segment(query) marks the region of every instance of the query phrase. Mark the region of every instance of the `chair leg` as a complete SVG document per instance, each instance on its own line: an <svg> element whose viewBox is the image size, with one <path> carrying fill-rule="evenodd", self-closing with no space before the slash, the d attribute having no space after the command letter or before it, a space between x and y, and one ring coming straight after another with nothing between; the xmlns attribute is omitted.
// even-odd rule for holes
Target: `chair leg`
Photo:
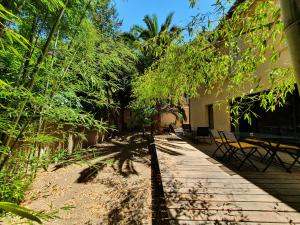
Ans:
<svg viewBox="0 0 300 225"><path fill-rule="evenodd" d="M221 148L222 146L222 144L218 145L217 144L217 149L213 152L212 156L214 157L217 151L219 150L223 152L224 153Z"/></svg>
<svg viewBox="0 0 300 225"><path fill-rule="evenodd" d="M276 155L276 153L277 152L273 151L269 159L268 158L269 161L266 166L263 170L264 173L270 166L274 160L274 159Z"/></svg>
<svg viewBox="0 0 300 225"><path fill-rule="evenodd" d="M240 157L239 159L237 152L238 154L238 148L236 151L232 151L231 157L237 160L238 161L242 162L243 161ZM230 159L231 159L231 158L230 157Z"/></svg>
<svg viewBox="0 0 300 225"><path fill-rule="evenodd" d="M227 163L229 163L232 158L236 158L240 160L236 154L238 150L236 150L232 148L230 148L229 151L230 155L229 153Z"/></svg>
<svg viewBox="0 0 300 225"><path fill-rule="evenodd" d="M225 150L223 155L221 159L224 160L226 156L230 150L231 149L228 149L225 145Z"/></svg>
<svg viewBox="0 0 300 225"><path fill-rule="evenodd" d="M279 156L278 154L275 154L275 159L278 160L278 161L283 168L288 172L290 172L288 168Z"/></svg>
<svg viewBox="0 0 300 225"><path fill-rule="evenodd" d="M287 172L290 172L291 174L291 170L297 162L300 164L299 160L300 156L300 155L294 156L295 155L290 155L294 158L294 162L287 168Z"/></svg>
<svg viewBox="0 0 300 225"><path fill-rule="evenodd" d="M266 151L265 155L262 157L261 162L262 162L266 159L269 154L272 155L271 151L269 149L265 148L264 148ZM268 159L267 158L267 160L268 160Z"/></svg>
<svg viewBox="0 0 300 225"><path fill-rule="evenodd" d="M252 148L248 154L246 154L242 149L242 153L246 156L245 157L241 164L239 165L238 170L240 170L242 166L243 166L246 161L248 161L258 172L260 171L257 167L250 159L251 156L256 152L257 152L257 149L256 148Z"/></svg>
<svg viewBox="0 0 300 225"><path fill-rule="evenodd" d="M263 156L263 154L258 150L256 151L259 157L262 158Z"/></svg>

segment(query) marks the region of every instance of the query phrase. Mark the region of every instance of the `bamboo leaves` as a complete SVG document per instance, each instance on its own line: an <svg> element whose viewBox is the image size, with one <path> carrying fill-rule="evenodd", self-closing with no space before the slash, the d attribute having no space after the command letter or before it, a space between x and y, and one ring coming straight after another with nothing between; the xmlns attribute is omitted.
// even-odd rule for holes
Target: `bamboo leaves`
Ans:
<svg viewBox="0 0 300 225"><path fill-rule="evenodd" d="M105 132L113 127L106 122L110 119L108 110L112 111L116 116L120 107L118 99L119 91L125 89L123 85L128 77L136 73L136 54L124 43L117 30L119 22L115 16L116 12L109 1L93 1L89 0L81 1L40 0L32 1L17 2L9 8L20 19L14 18L5 22L5 26L18 34L17 39L6 37L11 34L9 30L1 41L5 50L0 48L0 184L0 200L19 202L22 197L22 192L30 181L29 179L43 163L41 149L45 146L56 146L61 142L65 142L65 134L76 130L95 129L101 132ZM50 157L58 149L52 149L44 155ZM20 54L6 50L14 47ZM24 46L17 41L25 42ZM21 37L27 37L27 42ZM83 140L85 134L80 134Z"/></svg>
<svg viewBox="0 0 300 225"><path fill-rule="evenodd" d="M198 36L191 43L172 44L161 59L146 71L145 75L137 80L134 86L134 90L135 96L142 101L146 100L150 102L157 98L163 101L170 99L174 102L180 101L180 98L186 94L192 97L196 96L200 93L215 93L215 95L226 95L229 100L233 96L241 96L247 94L260 92L266 88L270 88L270 95L277 100L271 101L268 95L261 94L261 98L252 101L263 101L266 110L282 106L287 93L291 93L295 89L294 82L293 73L289 74L290 68L281 68L278 70L274 64L278 62L283 43L282 28L278 6L272 1L245 1L240 4L232 4L232 1L216 1L216 6L219 17L224 18L215 29L208 29L207 27L203 30L200 28ZM260 76L261 68L270 65L270 70L266 72L266 77L270 77L274 81L265 82ZM225 18L222 15L222 9L228 5L233 6ZM245 112L246 118L250 123L250 117L255 115L250 112ZM209 24L210 19L208 15L206 18ZM199 18L202 22L204 18Z"/></svg>
<svg viewBox="0 0 300 225"><path fill-rule="evenodd" d="M30 210L23 207L21 207L15 204L7 202L0 202L0 209L2 209L8 212L10 212L23 218L26 218L32 221L36 222L40 224L42 224L42 222L38 217L34 215L33 211Z"/></svg>

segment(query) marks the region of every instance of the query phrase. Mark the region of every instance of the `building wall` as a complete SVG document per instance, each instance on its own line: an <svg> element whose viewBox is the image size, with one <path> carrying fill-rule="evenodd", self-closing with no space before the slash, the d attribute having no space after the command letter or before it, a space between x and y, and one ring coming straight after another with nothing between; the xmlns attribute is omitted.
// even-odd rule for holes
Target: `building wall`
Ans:
<svg viewBox="0 0 300 225"><path fill-rule="evenodd" d="M208 119L208 105L213 105L214 129L227 131L231 131L231 126L229 109L229 105L226 99L233 97L239 97L243 93L252 93L253 88L251 84L247 84L247 86L240 87L235 90L234 93L226 93L226 91L221 94L217 96L216 91L209 94L205 94L203 89L200 88L198 92L199 93L198 97L190 99L190 118L192 129L196 129L201 126L208 127L209 124ZM287 45L283 48L278 50L282 53L276 64L271 64L269 61L259 67L254 75L260 78L260 85L261 87L259 91L267 90L271 87L268 78L268 74L273 67L291 67L291 59ZM223 89L226 89L226 82Z"/></svg>
<svg viewBox="0 0 300 225"><path fill-rule="evenodd" d="M190 114L189 109L189 105L184 105L183 108L185 112L187 118L185 119L187 120L182 121L176 118L177 117L173 114L168 112L164 113L161 114L161 127L166 128L164 127L169 127L170 124L175 124L177 128L182 126L182 124L188 124L190 123L189 114Z"/></svg>

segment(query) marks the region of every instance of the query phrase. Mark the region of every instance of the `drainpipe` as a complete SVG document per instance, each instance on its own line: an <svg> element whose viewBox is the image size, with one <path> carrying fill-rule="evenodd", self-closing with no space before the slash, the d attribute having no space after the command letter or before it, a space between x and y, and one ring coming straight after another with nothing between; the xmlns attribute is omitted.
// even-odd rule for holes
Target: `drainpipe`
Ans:
<svg viewBox="0 0 300 225"><path fill-rule="evenodd" d="M300 90L300 5L300 0L280 0L281 9L282 13L282 18L284 23L285 29L285 33L287 40L289 48L290 53L292 58L292 62L294 67L296 79L297 80L298 90Z"/></svg>

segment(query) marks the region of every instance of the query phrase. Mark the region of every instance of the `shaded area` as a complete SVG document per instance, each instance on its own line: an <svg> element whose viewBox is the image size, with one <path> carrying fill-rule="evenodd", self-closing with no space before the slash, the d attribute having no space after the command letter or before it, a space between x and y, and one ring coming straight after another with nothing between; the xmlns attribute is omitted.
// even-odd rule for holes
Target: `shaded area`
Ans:
<svg viewBox="0 0 300 225"><path fill-rule="evenodd" d="M138 173L134 166L134 162L146 164L150 166L150 162L147 158L148 154L147 148L147 140L141 135L137 134L126 138L124 136L117 139L113 139L110 143L111 145L108 147L96 146L96 156L101 158L99 161L93 164L80 173L80 176L77 181L79 183L83 182L85 183L93 180L96 176L105 166L109 165L118 173L125 177L132 175L138 175Z"/></svg>
<svg viewBox="0 0 300 225"><path fill-rule="evenodd" d="M162 183L160 172L159 165L156 152L156 147L153 140L152 137L149 141L149 146L148 144L149 151L151 155L151 177L152 199L152 224L163 225L169 225L169 217L166 205L164 193Z"/></svg>
<svg viewBox="0 0 300 225"><path fill-rule="evenodd" d="M23 205L28 208L53 214L56 218L46 223L50 225L89 224L135 224L139 225L151 223L151 182L150 155L147 146L147 141L142 135L130 133L113 139L109 142L104 142L100 144L93 149L83 150L80 154L72 156L73 160L64 164L62 169L57 169L40 172L26 195ZM21 224L19 218L15 218L19 222L6 223L4 224ZM131 164L129 168L127 164ZM84 158L89 160L82 160Z"/></svg>
<svg viewBox="0 0 300 225"><path fill-rule="evenodd" d="M278 163L274 162L269 169L265 172L257 172L249 165L247 165L239 171L236 170L236 166L239 163L233 159L228 163L224 162L219 154L214 158L220 162L218 163L225 163L228 168L235 173L239 175L276 198L292 207L297 211L300 212L300 168L296 166L293 168L293 172L291 173L286 172ZM201 145L194 145L198 149L203 152L212 157L213 150L217 147L214 145L209 146L200 144ZM255 164L261 171L265 166L265 162L262 162L260 156L257 155L253 160ZM286 163L292 159L286 153L282 157ZM265 152L261 147L260 152Z"/></svg>
<svg viewBox="0 0 300 225"><path fill-rule="evenodd" d="M84 161L92 161L94 162L81 172L80 171L80 176L77 180L77 182L82 183L86 183L92 181L97 175L97 174L107 166L111 167L118 173L125 177L132 175L139 175L135 168L134 163L141 163L150 166L150 162L148 158L147 139L141 134L135 134L129 136L127 135L121 136L104 143L94 146L94 149L83 150L73 155L68 157L61 163L55 166L55 170L65 167L71 164L78 163ZM92 160L97 159L96 163Z"/></svg>
<svg viewBox="0 0 300 225"><path fill-rule="evenodd" d="M216 146L212 145L196 145L197 149L193 149L191 145L178 138L176 143L176 137L170 137L158 136L156 140L158 160L162 179L163 190L170 224L245 224L249 225L260 224L300 224L300 176L299 169L292 174L287 173L275 165L267 173L257 172L249 165L244 167L241 171L236 171L236 166L234 160L224 166L222 161L218 157L214 159L211 156ZM165 149L175 151L170 154Z"/></svg>

